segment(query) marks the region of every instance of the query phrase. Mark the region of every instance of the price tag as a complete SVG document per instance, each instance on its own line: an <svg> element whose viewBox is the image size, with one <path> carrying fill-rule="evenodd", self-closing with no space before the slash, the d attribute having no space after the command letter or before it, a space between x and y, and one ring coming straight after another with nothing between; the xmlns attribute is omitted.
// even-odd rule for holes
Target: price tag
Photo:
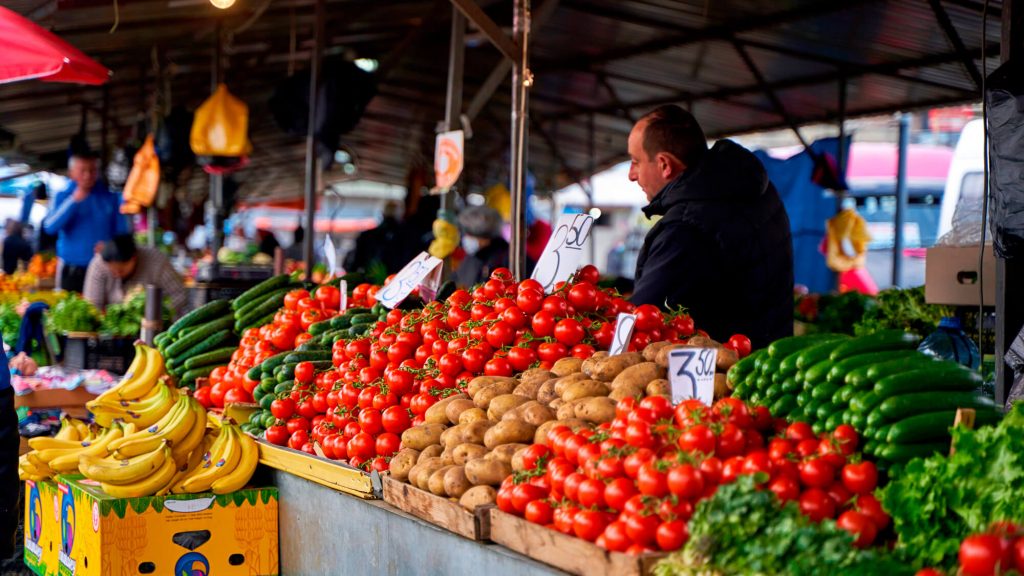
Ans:
<svg viewBox="0 0 1024 576"><path fill-rule="evenodd" d="M682 348L671 350L669 354L669 364L668 368L673 404L689 399L697 399L709 406L713 403L715 373L717 357L717 348L699 348Z"/></svg>
<svg viewBox="0 0 1024 576"><path fill-rule="evenodd" d="M339 309L340 313L344 313L344 311L348 308L347 303L348 294L347 296L348 288L346 280L341 280L339 284L340 296L340 300Z"/></svg>
<svg viewBox="0 0 1024 576"><path fill-rule="evenodd" d="M461 129L438 134L436 138L434 166L436 182L436 190L443 192L455 184L462 172L464 165L464 133Z"/></svg>
<svg viewBox="0 0 1024 576"><path fill-rule="evenodd" d="M583 256L583 251L587 244L594 221L592 217L587 214L567 214L561 216L558 221L554 232L548 242L534 270L532 278L542 284L544 291L550 293L556 283L569 279L570 275L576 271Z"/></svg>
<svg viewBox="0 0 1024 576"><path fill-rule="evenodd" d="M442 265L442 260L422 252L408 264L385 286L379 291L376 297L378 301L386 307L392 309L404 300L429 274Z"/></svg>
<svg viewBox="0 0 1024 576"><path fill-rule="evenodd" d="M620 313L617 318L615 330L611 346L609 350L609 355L612 356L620 354L626 351L631 340L635 325L636 317L634 314Z"/></svg>
<svg viewBox="0 0 1024 576"><path fill-rule="evenodd" d="M334 275L337 270L337 251L333 242L329 234L327 236L326 234L323 248L329 274Z"/></svg>

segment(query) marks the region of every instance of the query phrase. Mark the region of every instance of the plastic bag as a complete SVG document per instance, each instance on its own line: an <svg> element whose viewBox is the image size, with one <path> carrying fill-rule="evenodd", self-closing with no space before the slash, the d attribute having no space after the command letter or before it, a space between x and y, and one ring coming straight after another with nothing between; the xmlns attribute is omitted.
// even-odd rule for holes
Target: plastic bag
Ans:
<svg viewBox="0 0 1024 576"><path fill-rule="evenodd" d="M248 155L252 148L248 138L248 106L229 92L224 84L220 84L212 96L203 103L196 111L190 135L190 144L193 152L200 156L212 156L239 157Z"/></svg>
<svg viewBox="0 0 1024 576"><path fill-rule="evenodd" d="M845 272L858 268L863 268L865 264L867 243L871 240L865 220L852 209L845 209L826 222L826 265L835 272Z"/></svg>
<svg viewBox="0 0 1024 576"><path fill-rule="evenodd" d="M146 138L142 146L135 155L133 165L123 191L123 202L120 210L122 214L138 214L142 207L148 207L152 205L157 193L160 181L160 163L154 145L154 138L151 133Z"/></svg>

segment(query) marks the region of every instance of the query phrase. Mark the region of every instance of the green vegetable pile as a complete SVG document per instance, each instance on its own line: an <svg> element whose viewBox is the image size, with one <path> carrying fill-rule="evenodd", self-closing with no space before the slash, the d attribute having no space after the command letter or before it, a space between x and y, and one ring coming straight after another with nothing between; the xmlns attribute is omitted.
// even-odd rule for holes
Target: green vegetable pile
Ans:
<svg viewBox="0 0 1024 576"><path fill-rule="evenodd" d="M939 566L952 569L956 565L959 546L962 539L972 533L985 531L992 522L1000 520L1024 521L1024 406L1018 404L997 427L969 430L957 427L953 433L956 450L953 456L937 456L910 461L900 474L880 494L883 506L891 514L898 539L896 553L908 562L917 566Z"/></svg>
<svg viewBox="0 0 1024 576"><path fill-rule="evenodd" d="M74 293L69 293L66 297L57 303L47 314L46 329L53 333L78 332L95 332L100 326L102 319L100 312L88 301Z"/></svg>
<svg viewBox="0 0 1024 576"><path fill-rule="evenodd" d="M862 318L853 328L856 335L865 335L889 329L898 329L924 336L933 331L943 317L953 316L952 308L925 303L923 287L908 289L893 288L881 291L877 297L877 306L866 308Z"/></svg>
<svg viewBox="0 0 1024 576"><path fill-rule="evenodd" d="M100 334L124 337L137 337L141 330L141 322L145 313L145 291L138 291L121 303L108 305L99 327ZM163 320L165 325L169 325L173 315L169 299L165 298L163 302Z"/></svg>
<svg viewBox="0 0 1024 576"><path fill-rule="evenodd" d="M714 496L699 503L689 525L690 538L682 550L660 562L653 571L658 576L697 576L713 572L719 574L762 574L804 576L811 574L835 576L878 574L897 576L914 572L883 549L860 550L852 545L853 537L829 519L816 524L800 513L795 503L791 502L782 505L773 493L755 489L755 476L743 475L732 484L720 486Z"/></svg>
<svg viewBox="0 0 1024 576"><path fill-rule="evenodd" d="M16 305L11 303L0 304L0 334L2 334L3 341L12 347L17 343L20 330L21 319L16 310Z"/></svg>

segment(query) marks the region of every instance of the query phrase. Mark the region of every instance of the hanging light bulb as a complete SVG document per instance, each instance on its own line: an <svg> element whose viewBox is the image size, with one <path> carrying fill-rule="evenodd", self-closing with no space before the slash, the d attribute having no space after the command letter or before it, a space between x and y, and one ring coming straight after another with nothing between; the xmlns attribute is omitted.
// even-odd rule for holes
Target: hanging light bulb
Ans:
<svg viewBox="0 0 1024 576"><path fill-rule="evenodd" d="M210 0L210 3L215 7L219 9L225 9L229 8L235 4L235 0Z"/></svg>

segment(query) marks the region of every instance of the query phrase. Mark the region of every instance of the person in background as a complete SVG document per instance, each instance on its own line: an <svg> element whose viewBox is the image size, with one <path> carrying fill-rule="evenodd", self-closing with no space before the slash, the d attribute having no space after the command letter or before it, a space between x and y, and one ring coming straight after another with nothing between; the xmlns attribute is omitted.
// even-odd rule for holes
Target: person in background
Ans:
<svg viewBox="0 0 1024 576"><path fill-rule="evenodd" d="M8 219L5 226L5 237L3 243L2 257L3 263L3 271L7 274L13 274L17 269L19 260L27 265L33 254L30 243L25 238L21 222L13 219Z"/></svg>
<svg viewBox="0 0 1024 576"><path fill-rule="evenodd" d="M120 197L109 190L105 183L99 180L98 158L95 154L84 152L75 152L69 162L69 176L72 181L68 188L56 195L50 212L44 220L43 227L46 233L57 235L57 253L59 264L57 287L69 291L82 291L87 268L99 246L116 235L130 232L128 221L119 211L121 202Z"/></svg>
<svg viewBox="0 0 1024 576"><path fill-rule="evenodd" d="M47 189L45 184L41 181L37 181L30 186L24 193L22 197L22 204L19 221L22 225L26 225L30 224L31 211L37 201L46 201L47 197Z"/></svg>
<svg viewBox="0 0 1024 576"><path fill-rule="evenodd" d="M15 547L15 539L19 518L20 481L18 474L18 461L20 440L18 426L18 419L14 404L14 396L6 353L0 345L0 356L2 363L0 370L0 560L9 558L13 555Z"/></svg>
<svg viewBox="0 0 1024 576"><path fill-rule="evenodd" d="M356 239L354 248L346 254L343 264L345 270L351 272L355 271L364 272L371 268L374 262L379 262L390 273L397 273L407 262L406 255L403 249L402 226L398 216L400 206L398 202L390 201L385 204L381 221L375 228L361 232Z"/></svg>
<svg viewBox="0 0 1024 576"><path fill-rule="evenodd" d="M697 326L721 342L736 334L745 334L757 349L793 333L793 252L788 215L761 162L750 151L729 140L719 140L709 150L704 132L692 115L678 106L668 105L657 108L637 121L628 138L629 180L638 183L650 202L643 210L647 217L662 216L646 236L636 264L634 304L650 304L671 310L682 306L690 310Z"/></svg>
<svg viewBox="0 0 1024 576"><path fill-rule="evenodd" d="M111 241L106 243L100 253L93 258L88 267L85 278L83 296L102 311L110 304L121 302L134 287L151 284L161 287L163 295L170 298L177 317L183 315L188 306L188 294L181 278L173 268L168 258L158 250L147 247L137 247L132 236L128 234L115 236Z"/></svg>
<svg viewBox="0 0 1024 576"><path fill-rule="evenodd" d="M260 244L259 242L258 252L273 257L276 249L280 246L273 232L269 230L261 230L258 232L260 239Z"/></svg>
<svg viewBox="0 0 1024 576"><path fill-rule="evenodd" d="M509 245L501 234L502 221L500 215L495 209L485 206L472 206L463 210L458 217L462 235L461 244L466 256L452 274L452 279L459 287L468 287L486 280L494 269L508 265Z"/></svg>

